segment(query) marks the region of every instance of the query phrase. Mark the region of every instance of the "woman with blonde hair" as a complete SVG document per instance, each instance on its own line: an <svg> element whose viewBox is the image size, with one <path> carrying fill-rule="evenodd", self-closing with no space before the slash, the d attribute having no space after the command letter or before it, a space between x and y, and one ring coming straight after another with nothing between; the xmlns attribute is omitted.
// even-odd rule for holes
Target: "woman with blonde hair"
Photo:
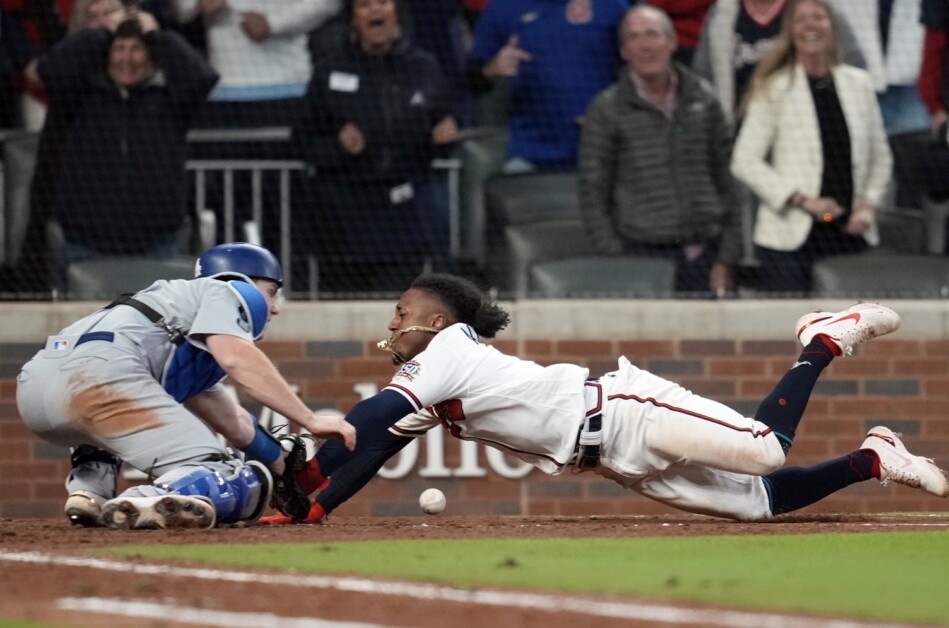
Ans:
<svg viewBox="0 0 949 628"><path fill-rule="evenodd" d="M839 62L836 32L836 16L826 0L791 0L786 10L782 30L770 54L757 66L744 104L745 114L733 153L731 172L754 191L760 201L753 237L760 266L762 289L775 292L809 293L813 262L830 255L860 253L879 243L875 214L891 176L892 160L871 76L865 71Z"/></svg>

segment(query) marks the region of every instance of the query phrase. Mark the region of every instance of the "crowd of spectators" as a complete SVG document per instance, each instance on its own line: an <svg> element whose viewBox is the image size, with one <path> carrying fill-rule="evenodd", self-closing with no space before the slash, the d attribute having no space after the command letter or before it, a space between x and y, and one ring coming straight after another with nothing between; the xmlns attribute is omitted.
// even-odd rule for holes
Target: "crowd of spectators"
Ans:
<svg viewBox="0 0 949 628"><path fill-rule="evenodd" d="M445 182L430 168L433 158L452 155L468 128L480 126L478 103L488 90L506 93L507 154L500 175L576 171L580 213L591 249L599 255L664 256L677 261L676 291L721 295L733 293L743 250L742 220L753 220L755 271L741 276L755 290L804 293L810 290L810 265L827 255L862 254L877 243L877 212L885 200L893 169L887 138L899 133L932 131L929 195L949 198L936 168L949 164L946 123L949 104L949 3L942 0L285 0L0 0L0 125L41 132L32 194L31 248L45 248L39 226L54 220L66 237L51 263L50 284L63 289L67 264L100 255L180 255L188 205L186 158L303 159L309 168L293 181L292 231L295 282L310 279L316 263L320 287L331 292L369 293L396 290L423 269L450 269L449 206ZM252 129L263 127L292 129L291 139L263 152L260 144L231 141L197 147L185 139L189 128ZM276 234L271 196L264 233ZM238 187L238 205L249 202L247 189Z"/></svg>

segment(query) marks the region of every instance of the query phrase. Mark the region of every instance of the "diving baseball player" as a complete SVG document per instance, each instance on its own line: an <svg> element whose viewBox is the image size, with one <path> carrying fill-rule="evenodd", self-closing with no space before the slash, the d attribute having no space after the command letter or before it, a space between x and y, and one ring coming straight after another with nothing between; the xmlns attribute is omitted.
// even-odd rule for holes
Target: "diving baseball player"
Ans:
<svg viewBox="0 0 949 628"><path fill-rule="evenodd" d="M275 475L283 474L285 453L282 446L224 392L220 381L227 375L256 400L319 436L339 438L346 449L354 445L355 430L343 420L314 415L297 397L269 359L256 346L271 317L278 314L277 296L284 280L280 264L270 251L247 243L229 243L210 248L196 262L196 279L159 281L133 295L124 295L113 303L65 328L25 365L18 376L17 403L23 422L43 440L73 448L72 471L67 480L66 514L74 524L128 529L198 527L256 519L269 503ZM124 461L154 477L153 483L115 495L119 461ZM251 461L235 460L219 443L210 429L216 430Z"/></svg>
<svg viewBox="0 0 949 628"><path fill-rule="evenodd" d="M917 487L941 497L949 496L948 475L929 460L908 453L898 436L883 426L872 429L858 451L810 468L782 468L817 377L836 355L849 354L854 345L898 330L901 318L891 309L877 304L857 304L842 312L805 314L798 322L797 334L805 349L751 419L634 366L623 356L617 370L591 380L586 368L569 364L543 366L506 355L480 342L479 337L493 337L509 320L507 312L491 304L471 282L445 274L419 277L400 298L389 326L392 336L379 347L391 351L401 368L382 392L357 404L346 418L357 427L359 443L352 454L333 441L324 445L308 466L306 482L313 491L328 477L305 522L318 522L367 483L386 460L414 438L441 424L453 436L498 448L550 474L589 470L658 501L687 511L741 520L763 519L801 508L855 482L876 478ZM293 519L279 515L264 519L268 523L291 523Z"/></svg>

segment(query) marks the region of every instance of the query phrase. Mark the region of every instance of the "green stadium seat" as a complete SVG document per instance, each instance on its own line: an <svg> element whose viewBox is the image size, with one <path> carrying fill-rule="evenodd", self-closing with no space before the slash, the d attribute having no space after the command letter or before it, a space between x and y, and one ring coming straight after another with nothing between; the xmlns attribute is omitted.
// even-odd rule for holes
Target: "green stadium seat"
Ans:
<svg viewBox="0 0 949 628"><path fill-rule="evenodd" d="M883 252L872 252L867 254L838 256L820 260L813 266L813 282L812 289L815 296L841 298L949 298L949 258L940 256L901 254L887 254Z"/></svg>
<svg viewBox="0 0 949 628"><path fill-rule="evenodd" d="M595 257L588 256L563 259L532 265L530 272L530 296L549 298L667 298L673 295L676 266L674 261L660 258L625 256L605 256Z"/></svg>

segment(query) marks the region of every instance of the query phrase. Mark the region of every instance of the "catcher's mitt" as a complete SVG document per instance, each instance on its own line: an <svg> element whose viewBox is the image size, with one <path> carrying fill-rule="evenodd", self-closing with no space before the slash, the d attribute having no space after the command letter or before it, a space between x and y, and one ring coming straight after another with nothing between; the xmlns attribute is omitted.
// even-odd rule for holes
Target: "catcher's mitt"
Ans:
<svg viewBox="0 0 949 628"><path fill-rule="evenodd" d="M285 460L285 469L282 475L274 477L274 483L271 506L292 518L302 520L307 518L311 505L308 487L301 486L298 478L307 466L307 450L304 438L314 440L311 435L289 434L281 436L277 439L287 453Z"/></svg>

